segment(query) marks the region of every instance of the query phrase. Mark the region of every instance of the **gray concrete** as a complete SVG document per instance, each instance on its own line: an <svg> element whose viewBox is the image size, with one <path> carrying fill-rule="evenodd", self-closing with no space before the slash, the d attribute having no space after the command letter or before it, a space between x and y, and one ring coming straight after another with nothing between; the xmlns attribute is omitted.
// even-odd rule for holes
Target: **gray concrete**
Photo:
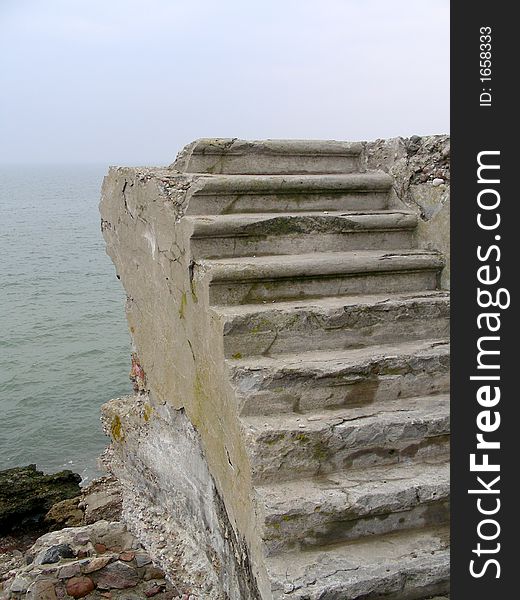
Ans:
<svg viewBox="0 0 520 600"><path fill-rule="evenodd" d="M426 217L445 212L447 183L444 137L367 143L289 141L198 140L184 149L170 169L111 169L104 182L101 214L106 246L128 295L127 315L135 351L143 371L138 396L112 402L104 409L105 428L113 439L106 461L123 483L125 518L172 580L210 599L315 600L373 599L420 600L447 593L449 577L449 293L438 289L445 276L446 227Z"/></svg>

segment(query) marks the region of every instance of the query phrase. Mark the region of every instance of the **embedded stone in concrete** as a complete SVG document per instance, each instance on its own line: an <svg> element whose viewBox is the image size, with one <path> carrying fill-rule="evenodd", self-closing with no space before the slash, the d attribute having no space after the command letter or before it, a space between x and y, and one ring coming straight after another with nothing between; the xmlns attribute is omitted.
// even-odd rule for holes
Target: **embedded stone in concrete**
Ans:
<svg viewBox="0 0 520 600"><path fill-rule="evenodd" d="M103 236L127 294L127 316L143 384L135 396L112 401L103 409L105 428L112 438L111 467L123 484L124 516L167 576L180 588L191 588L208 600L353 599L420 600L447 593L449 576L449 295L439 290L445 259L434 239L428 242L422 214L410 202L409 192L416 184L416 174L404 181L412 165L428 162L425 148L437 148L437 141L411 140L393 159L386 143L204 140L188 145L169 169L111 169L104 182L101 206ZM431 195L450 188L432 181L448 174L437 165L426 178Z"/></svg>

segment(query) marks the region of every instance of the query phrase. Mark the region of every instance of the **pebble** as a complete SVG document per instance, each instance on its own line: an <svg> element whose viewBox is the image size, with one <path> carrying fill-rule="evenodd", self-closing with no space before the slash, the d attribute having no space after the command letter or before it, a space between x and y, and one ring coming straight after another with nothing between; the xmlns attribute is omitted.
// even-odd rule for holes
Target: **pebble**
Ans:
<svg viewBox="0 0 520 600"><path fill-rule="evenodd" d="M119 555L119 559L122 561L129 562L133 560L135 556L135 552L131 551L124 551Z"/></svg>
<svg viewBox="0 0 520 600"><path fill-rule="evenodd" d="M105 552L106 552L107 548L105 544L98 543L94 545L94 547L97 553L101 554Z"/></svg>
<svg viewBox="0 0 520 600"><path fill-rule="evenodd" d="M436 178L432 180L432 185L436 187L441 185L444 184L444 180L440 178Z"/></svg>
<svg viewBox="0 0 520 600"><path fill-rule="evenodd" d="M95 586L93 581L88 577L82 576L80 577L74 577L68 580L66 587L66 591L68 595L74 598L81 598L87 595L94 590Z"/></svg>

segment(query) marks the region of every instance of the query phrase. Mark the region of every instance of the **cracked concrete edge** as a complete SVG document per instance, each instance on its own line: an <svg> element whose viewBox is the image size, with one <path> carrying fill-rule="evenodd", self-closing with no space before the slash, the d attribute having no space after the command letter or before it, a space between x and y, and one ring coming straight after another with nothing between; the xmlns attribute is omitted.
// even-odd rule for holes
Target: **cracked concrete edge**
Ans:
<svg viewBox="0 0 520 600"><path fill-rule="evenodd" d="M446 256L446 264L441 277L441 287L448 290L450 285L450 135L433 135L431 136L414 136L407 138L378 139L364 144L363 159L364 168L368 170L382 170L390 174L394 179L394 193L397 200L415 212L419 218L416 236L420 248L440 251Z"/></svg>
<svg viewBox="0 0 520 600"><path fill-rule="evenodd" d="M250 551L253 565L260 565L261 542L255 524L250 466L232 389L225 366L222 336L223 319L209 310L208 273L193 263L189 243L193 225L182 217L199 182L199 178L157 169L134 169L114 168L104 180L101 204L102 228L108 253L115 265L118 275L124 283L127 296L126 313L133 346L139 349L140 364L146 376L151 414L165 405L184 412L201 437L205 457L219 495L224 501L227 514L233 530L241 532ZM125 434L116 420L111 434L116 443L127 444ZM256 579L267 585L266 573L254 572ZM208 411L216 416L213 420L205 418ZM206 390L219 390L210 395Z"/></svg>

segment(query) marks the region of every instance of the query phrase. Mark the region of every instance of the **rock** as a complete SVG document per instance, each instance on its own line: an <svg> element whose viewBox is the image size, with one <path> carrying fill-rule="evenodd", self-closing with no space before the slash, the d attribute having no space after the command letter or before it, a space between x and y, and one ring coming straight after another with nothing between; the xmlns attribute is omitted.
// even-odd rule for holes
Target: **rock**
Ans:
<svg viewBox="0 0 520 600"><path fill-rule="evenodd" d="M84 508L84 520L87 525L101 520L114 521L120 520L122 508L122 501L120 485L118 481L111 477L104 477L94 481L84 489L81 504Z"/></svg>
<svg viewBox="0 0 520 600"><path fill-rule="evenodd" d="M93 573L103 568L112 560L112 556L106 555L107 556L95 557L88 561L82 568L82 572L85 574Z"/></svg>
<svg viewBox="0 0 520 600"><path fill-rule="evenodd" d="M436 177L438 178L434 178L432 182L432 185L436 187L440 185L444 184L444 180L440 178Z"/></svg>
<svg viewBox="0 0 520 600"><path fill-rule="evenodd" d="M166 576L165 575L164 571L158 567L157 568L155 565L151 565L147 567L146 568L143 578L146 582L147 581L154 579L162 579Z"/></svg>
<svg viewBox="0 0 520 600"><path fill-rule="evenodd" d="M139 577L136 569L121 561L117 561L110 564L96 574L97 586L101 589L125 589L135 587L139 582Z"/></svg>
<svg viewBox="0 0 520 600"><path fill-rule="evenodd" d="M164 586L159 585L155 585L145 590L144 593L147 598L155 596L160 593L164 590Z"/></svg>
<svg viewBox="0 0 520 600"><path fill-rule="evenodd" d="M83 576L71 578L67 583L66 587L66 591L68 595L74 598L81 598L87 595L94 590L95 586L93 581L89 577Z"/></svg>
<svg viewBox="0 0 520 600"><path fill-rule="evenodd" d="M107 548L105 544L97 543L95 544L94 545L95 551L100 554L106 552Z"/></svg>
<svg viewBox="0 0 520 600"><path fill-rule="evenodd" d="M77 576L81 575L82 569L81 571L81 566L79 562L75 562L73 563L67 564L60 568L57 576L61 579L66 579Z"/></svg>
<svg viewBox="0 0 520 600"><path fill-rule="evenodd" d="M78 496L80 492L79 484L81 480L81 476L68 470L49 475L37 470L35 464L21 467L0 471L0 533L9 531L14 527L18 527L41 521L45 515L55 503Z"/></svg>
<svg viewBox="0 0 520 600"><path fill-rule="evenodd" d="M57 597L55 589L55 583L51 580L37 580L30 586L27 592L26 596L26 600L57 600Z"/></svg>
<svg viewBox="0 0 520 600"><path fill-rule="evenodd" d="M75 555L70 545L71 544L57 544L59 545L52 546L45 551L42 558L37 562L40 564L50 564L58 562L62 558L75 558Z"/></svg>
<svg viewBox="0 0 520 600"><path fill-rule="evenodd" d="M81 530L81 531L73 536L73 540L75 544L84 545L88 544L90 541L90 536L88 532L83 530Z"/></svg>
<svg viewBox="0 0 520 600"><path fill-rule="evenodd" d="M138 568L149 564L152 562L150 556L146 553L136 553L135 558L136 564Z"/></svg>
<svg viewBox="0 0 520 600"><path fill-rule="evenodd" d="M10 587L10 591L16 593L23 594L27 591L31 581L27 575L21 574L16 576Z"/></svg>
<svg viewBox="0 0 520 600"><path fill-rule="evenodd" d="M135 552L131 551L123 551L119 556L119 560L126 562L129 562L133 560L135 556Z"/></svg>
<svg viewBox="0 0 520 600"><path fill-rule="evenodd" d="M50 529L53 530L61 529L67 527L72 527L81 525L83 522L84 513L78 506L81 497L79 496L73 498L64 500L53 505L45 516L44 521L48 524Z"/></svg>

